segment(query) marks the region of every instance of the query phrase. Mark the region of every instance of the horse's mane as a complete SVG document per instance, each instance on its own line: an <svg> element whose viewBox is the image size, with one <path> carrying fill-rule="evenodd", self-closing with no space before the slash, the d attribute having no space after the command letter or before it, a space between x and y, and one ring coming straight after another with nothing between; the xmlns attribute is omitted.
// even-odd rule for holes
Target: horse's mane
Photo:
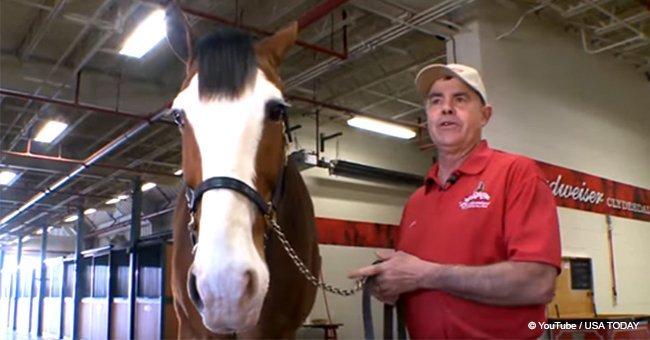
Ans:
<svg viewBox="0 0 650 340"><path fill-rule="evenodd" d="M247 34L234 29L223 29L210 34L201 39L197 45L197 60L199 83L199 94L201 100L209 100L219 97L233 99L239 97L247 86L252 85L255 79L257 66L256 54L251 37Z"/></svg>
<svg viewBox="0 0 650 340"><path fill-rule="evenodd" d="M286 253L275 235L270 235L267 247L267 261L271 276L270 289L265 302L263 315L267 322L273 320L271 324L280 329L297 329L307 317L313 306L314 302L312 298L305 299L304 296L315 296L316 288L306 280ZM314 210L310 195L295 161L290 157L286 166L283 193L277 207L277 218L287 239L291 244L298 255L316 276L319 275L321 263L319 252L317 231L315 225ZM262 334L277 334L270 330L262 328ZM291 310L287 310L287 306L292 306ZM284 313L276 313L280 309ZM287 291L293 292L287 295Z"/></svg>

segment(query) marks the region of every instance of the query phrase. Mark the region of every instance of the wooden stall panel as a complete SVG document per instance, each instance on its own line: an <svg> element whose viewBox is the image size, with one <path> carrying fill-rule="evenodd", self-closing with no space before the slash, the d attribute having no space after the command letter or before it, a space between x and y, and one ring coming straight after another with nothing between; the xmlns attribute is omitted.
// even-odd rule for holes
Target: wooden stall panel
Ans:
<svg viewBox="0 0 650 340"><path fill-rule="evenodd" d="M58 337L60 321L61 314L60 311L60 298L56 297L45 297L43 300L43 332L44 338Z"/></svg>
<svg viewBox="0 0 650 340"><path fill-rule="evenodd" d="M107 301L103 299L92 299L92 312L91 316L92 318L91 335L90 339L107 339L108 324L107 326L108 314Z"/></svg>
<svg viewBox="0 0 650 340"><path fill-rule="evenodd" d="M11 299L4 297L0 299L0 329L5 329L9 328L10 322L9 324L10 318L10 306L12 306L12 299Z"/></svg>
<svg viewBox="0 0 650 340"><path fill-rule="evenodd" d="M80 339L91 339L92 332L92 328L97 326L93 325L92 312L93 304L91 299L83 299L79 307L79 312L78 333Z"/></svg>
<svg viewBox="0 0 650 340"><path fill-rule="evenodd" d="M160 339L160 311L161 313L160 304L157 300L137 298L136 302L135 323L135 338L144 340L155 339Z"/></svg>
<svg viewBox="0 0 650 340"><path fill-rule="evenodd" d="M64 320L63 333L64 337L72 338L72 331L74 314L73 306L74 308L74 302L73 298L66 297L64 301Z"/></svg>
<svg viewBox="0 0 650 340"><path fill-rule="evenodd" d="M38 324L38 298L36 297L34 298L33 298L31 303L32 305L31 325L31 330L30 334L36 334L36 332Z"/></svg>
<svg viewBox="0 0 650 340"><path fill-rule="evenodd" d="M18 299L17 321L16 328L17 333L22 334L28 334L30 321L30 313L29 315L30 307L30 299L27 297L22 297Z"/></svg>
<svg viewBox="0 0 650 340"><path fill-rule="evenodd" d="M114 298L113 301L111 315L111 334L113 339L128 339L129 335L129 310L128 299Z"/></svg>

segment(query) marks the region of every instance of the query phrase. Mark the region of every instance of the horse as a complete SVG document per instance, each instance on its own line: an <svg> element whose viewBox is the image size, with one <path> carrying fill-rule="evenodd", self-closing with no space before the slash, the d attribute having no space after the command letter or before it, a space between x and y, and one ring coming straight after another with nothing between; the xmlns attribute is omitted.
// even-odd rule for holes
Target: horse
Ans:
<svg viewBox="0 0 650 340"><path fill-rule="evenodd" d="M174 307L178 322L178 338L293 338L313 307L317 291L316 285L309 281L285 250L290 245L306 270L317 275L320 271L321 263L316 230L313 204L297 165L286 156L290 133L279 68L284 55L295 42L298 31L297 23L291 23L271 36L256 42L248 35L235 29L222 29L206 35L195 45L189 26L178 6L173 3L166 8L168 41L174 53L186 63L186 77L170 109L179 128L182 140L182 166L185 192L177 197L173 219L172 288ZM274 236L280 228L286 243ZM271 235L273 227L279 228Z"/></svg>

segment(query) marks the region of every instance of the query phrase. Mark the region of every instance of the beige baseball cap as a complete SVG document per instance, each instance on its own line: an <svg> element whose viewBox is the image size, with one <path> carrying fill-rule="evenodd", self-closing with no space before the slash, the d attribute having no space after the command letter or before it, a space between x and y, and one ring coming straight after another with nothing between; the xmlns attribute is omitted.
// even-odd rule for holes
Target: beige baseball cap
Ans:
<svg viewBox="0 0 650 340"><path fill-rule="evenodd" d="M481 97L484 103L487 103L487 96L483 82L479 73L476 69L462 64L432 64L425 67L419 71L415 78L415 84L418 91L425 99L428 95L432 85L441 78L447 76L457 77L478 93Z"/></svg>

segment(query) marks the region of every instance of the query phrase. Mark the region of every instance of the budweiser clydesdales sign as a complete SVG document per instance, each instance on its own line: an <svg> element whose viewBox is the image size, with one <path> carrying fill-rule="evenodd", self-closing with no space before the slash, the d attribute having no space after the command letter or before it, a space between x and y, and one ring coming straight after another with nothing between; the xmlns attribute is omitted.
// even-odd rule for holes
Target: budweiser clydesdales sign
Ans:
<svg viewBox="0 0 650 340"><path fill-rule="evenodd" d="M555 198L558 206L629 218L646 221L650 221L650 190L645 189L613 181L565 168L538 161L537 163L544 173Z"/></svg>

